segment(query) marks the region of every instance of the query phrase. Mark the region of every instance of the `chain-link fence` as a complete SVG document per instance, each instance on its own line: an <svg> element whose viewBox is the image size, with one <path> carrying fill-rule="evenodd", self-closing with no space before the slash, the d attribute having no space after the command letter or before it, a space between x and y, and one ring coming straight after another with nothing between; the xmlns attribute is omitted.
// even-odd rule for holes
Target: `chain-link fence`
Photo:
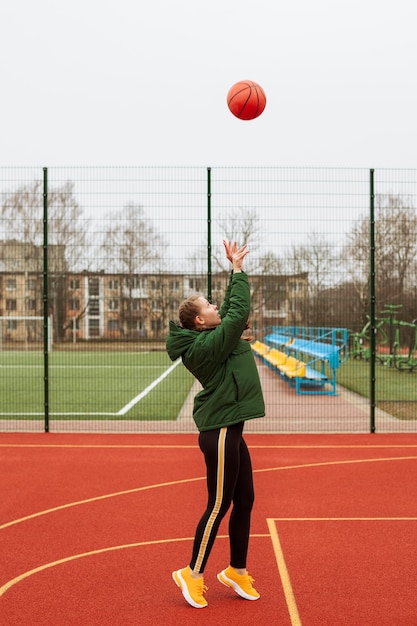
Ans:
<svg viewBox="0 0 417 626"><path fill-rule="evenodd" d="M248 424L248 429L276 432L396 432L416 430L417 400L417 255L416 170L391 170L255 167L66 167L58 168L0 168L0 361L1 373L0 430L134 432L181 432L193 429L192 401L198 387L180 363L170 363L164 348L169 319L175 319L180 302L192 293L202 293L220 304L230 272L220 243L224 238L248 243L250 251L244 265L251 282L253 347L261 375L267 406L267 417ZM295 369L286 372L276 360L281 353L297 362Z"/></svg>

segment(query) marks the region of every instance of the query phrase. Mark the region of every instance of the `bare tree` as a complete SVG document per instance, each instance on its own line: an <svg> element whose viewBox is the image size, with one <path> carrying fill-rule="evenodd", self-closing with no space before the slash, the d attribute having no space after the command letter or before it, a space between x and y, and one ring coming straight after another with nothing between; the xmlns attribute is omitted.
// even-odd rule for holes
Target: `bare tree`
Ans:
<svg viewBox="0 0 417 626"><path fill-rule="evenodd" d="M224 239L232 241L237 241L239 245L247 244L251 253L245 260L245 266L249 273L255 273L259 264L257 253L259 249L259 218L255 209L232 209L226 215L224 219L220 223L220 231ZM229 271L229 267L225 261L223 247L220 244L213 246L213 258L217 267L221 271Z"/></svg>
<svg viewBox="0 0 417 626"><path fill-rule="evenodd" d="M289 271L294 274L308 273L308 296L304 306L303 316L306 323L314 325L323 325L329 317L328 302L325 291L336 281L339 264L339 256L332 242L316 232L312 232L308 236L306 244L299 246L293 246L287 261Z"/></svg>
<svg viewBox="0 0 417 626"><path fill-rule="evenodd" d="M50 188L48 192L48 226L47 230L48 244L51 249L50 260L52 271L63 271L65 265L74 269L86 242L86 234L84 225L82 220L83 212L74 195L74 185L70 180L60 186ZM1 208L1 213L5 238L33 246L33 251L35 258L26 260L37 266L41 253L44 238L43 205L43 183L39 179L31 183L20 187L16 190L6 194Z"/></svg>
<svg viewBox="0 0 417 626"><path fill-rule="evenodd" d="M69 181L59 186L51 187L48 192L46 241L44 223L44 197L43 182L37 179L32 183L23 185L14 191L6 193L1 208L1 216L4 229L3 239L14 245L15 267L22 267L25 271L37 273L40 277L43 271L44 250L43 245L47 242L48 258L48 273L49 277L48 290L49 308L53 313L55 337L61 338L64 332L66 309L66 289L65 282L68 269L76 270L86 248L86 234L82 218L82 210L74 196L74 184ZM43 310L40 306L42 297L41 288L43 282L39 281L38 305L38 314Z"/></svg>
<svg viewBox="0 0 417 626"><path fill-rule="evenodd" d="M155 268L155 264L160 257L160 251L164 245L163 239L155 230L150 221L146 216L143 207L134 203L130 203L123 208L112 212L107 215L107 225L104 231L102 248L104 253L104 264L108 270L132 275L136 273L143 273Z"/></svg>
<svg viewBox="0 0 417 626"><path fill-rule="evenodd" d="M396 195L380 195L375 198L375 280L376 300L382 308L385 304L402 303L406 297L406 292L415 288L415 281L414 270L417 257L416 237L417 233L417 215L411 201ZM348 262L348 270L359 297L363 304L364 312L368 310L368 303L370 286L370 229L369 216L363 216L354 226L348 237L348 243L343 254Z"/></svg>
<svg viewBox="0 0 417 626"><path fill-rule="evenodd" d="M108 224L103 234L102 248L104 255L103 263L108 271L121 273L124 277L124 284L122 290L122 323L125 329L125 334L129 337L134 337L136 333L136 316L135 309L140 306L140 300L145 297L142 276L147 272L156 269L162 250L166 247L162 238L156 231L145 214L143 206L131 203L123 208L108 215Z"/></svg>

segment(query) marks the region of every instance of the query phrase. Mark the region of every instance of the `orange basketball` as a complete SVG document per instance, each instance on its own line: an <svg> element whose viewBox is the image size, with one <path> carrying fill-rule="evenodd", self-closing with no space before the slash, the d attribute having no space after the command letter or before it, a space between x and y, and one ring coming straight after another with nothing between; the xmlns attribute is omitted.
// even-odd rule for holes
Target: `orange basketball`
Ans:
<svg viewBox="0 0 417 626"><path fill-rule="evenodd" d="M264 111L266 104L266 98L265 93L258 83L252 81L247 80L238 82L231 87L227 95L227 104L231 113L241 120L251 120L257 118Z"/></svg>

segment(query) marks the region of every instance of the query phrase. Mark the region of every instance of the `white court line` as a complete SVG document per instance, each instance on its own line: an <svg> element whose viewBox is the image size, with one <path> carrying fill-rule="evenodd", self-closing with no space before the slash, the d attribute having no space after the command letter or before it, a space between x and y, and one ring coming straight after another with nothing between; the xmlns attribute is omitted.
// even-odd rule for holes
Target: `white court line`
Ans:
<svg viewBox="0 0 417 626"><path fill-rule="evenodd" d="M98 416L102 415L107 416L116 416L124 415L135 405L141 400L166 377L170 374L181 361L181 359L177 359L159 378L156 379L146 388L126 405L116 413L106 412L51 412L50 416L75 416L79 415L94 416ZM16 413L0 412L0 417L3 416L43 416L44 412L26 413Z"/></svg>
<svg viewBox="0 0 417 626"><path fill-rule="evenodd" d="M176 360L160 377L156 379L146 388L119 411L116 415L123 415L127 413L131 408L141 400L154 388L165 378L174 370L181 361L181 359Z"/></svg>
<svg viewBox="0 0 417 626"><path fill-rule="evenodd" d="M73 369L78 370L83 368L86 369L129 369L133 367L136 369L159 369L163 366L159 365L149 365L115 364L104 365L86 364L69 365L63 364L54 364L51 369L54 370L59 369L63 369L68 370ZM38 364L8 365L0 364L0 367L7 367L7 369L38 369L43 368L43 362Z"/></svg>
<svg viewBox="0 0 417 626"><path fill-rule="evenodd" d="M49 415L53 417L58 416L115 416L119 413L109 412L85 412L49 412ZM42 412L17 412L1 412L0 417L32 417L37 416L44 417L45 413L44 411Z"/></svg>

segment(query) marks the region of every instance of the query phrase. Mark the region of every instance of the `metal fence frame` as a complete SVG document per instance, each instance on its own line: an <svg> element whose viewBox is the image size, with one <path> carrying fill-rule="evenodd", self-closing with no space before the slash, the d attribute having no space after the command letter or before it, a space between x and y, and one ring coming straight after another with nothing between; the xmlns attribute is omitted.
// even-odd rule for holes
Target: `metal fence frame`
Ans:
<svg viewBox="0 0 417 626"><path fill-rule="evenodd" d="M370 394L369 399L369 432L376 433L376 422L375 413L377 405L376 388L377 375L376 366L376 309L375 276L376 272L375 261L375 200L377 184L375 169L369 169L369 274L370 278L369 285L370 352L369 369ZM50 415L49 392L50 386L49 363L48 328L49 305L48 280L49 271L48 264L48 201L49 185L48 168L44 166L43 171L43 257L43 329L44 333L43 356L43 378L44 386L43 390L44 400L44 432L50 432ZM213 183L212 176L213 168L206 167L206 207L207 211L206 220L207 244L207 275L208 297L210 301L212 297L212 211Z"/></svg>

